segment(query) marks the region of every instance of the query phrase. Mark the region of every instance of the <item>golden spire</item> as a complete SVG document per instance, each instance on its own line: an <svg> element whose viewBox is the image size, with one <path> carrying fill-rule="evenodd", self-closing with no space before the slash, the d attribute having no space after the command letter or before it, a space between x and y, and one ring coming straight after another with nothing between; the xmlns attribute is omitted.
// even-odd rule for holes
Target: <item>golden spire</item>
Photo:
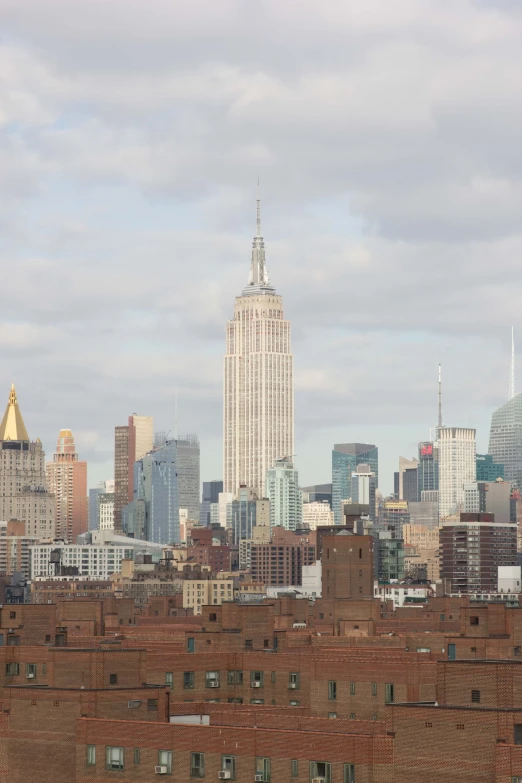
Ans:
<svg viewBox="0 0 522 783"><path fill-rule="evenodd" d="M12 384L9 396L9 401L4 416L0 425L0 441L29 441L29 437L19 408L14 384Z"/></svg>

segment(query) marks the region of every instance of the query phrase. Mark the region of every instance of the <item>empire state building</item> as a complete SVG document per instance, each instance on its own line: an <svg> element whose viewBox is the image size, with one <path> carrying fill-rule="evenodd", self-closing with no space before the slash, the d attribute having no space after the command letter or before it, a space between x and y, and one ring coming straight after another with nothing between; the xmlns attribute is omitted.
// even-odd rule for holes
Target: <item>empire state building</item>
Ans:
<svg viewBox="0 0 522 783"><path fill-rule="evenodd" d="M257 232L253 242L249 282L235 301L234 318L227 323L227 344L224 362L224 491L235 493L241 484L253 488L259 497L264 497L267 470L272 467L276 459L292 456L294 451L293 372L290 322L284 319L282 297L277 294L269 279L265 262L265 247L260 228L260 199L257 203Z"/></svg>

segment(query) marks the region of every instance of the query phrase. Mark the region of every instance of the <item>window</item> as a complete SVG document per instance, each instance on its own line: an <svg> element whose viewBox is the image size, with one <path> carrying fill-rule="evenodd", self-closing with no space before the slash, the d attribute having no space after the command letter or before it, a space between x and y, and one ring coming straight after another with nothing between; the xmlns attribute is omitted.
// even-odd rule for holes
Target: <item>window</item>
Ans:
<svg viewBox="0 0 522 783"><path fill-rule="evenodd" d="M471 693L471 701L474 703L480 703L481 699L480 698L480 691L478 690L472 690Z"/></svg>
<svg viewBox="0 0 522 783"><path fill-rule="evenodd" d="M117 684L118 680L118 675L114 673L113 673L109 675L109 682L112 686L113 685Z"/></svg>
<svg viewBox="0 0 522 783"><path fill-rule="evenodd" d="M198 753L192 752L191 755L191 772L190 770L191 777L200 778L205 777L205 770L204 753Z"/></svg>
<svg viewBox="0 0 522 783"><path fill-rule="evenodd" d="M336 685L336 681L329 681L328 684L328 699L331 700L336 700L337 690Z"/></svg>
<svg viewBox="0 0 522 783"><path fill-rule="evenodd" d="M171 687L173 687L173 673L168 671L165 675L165 682L166 686Z"/></svg>
<svg viewBox="0 0 522 783"><path fill-rule="evenodd" d="M156 699L148 699L147 702L147 710L150 711L157 711L158 709L158 700Z"/></svg>
<svg viewBox="0 0 522 783"><path fill-rule="evenodd" d="M42 667L42 675L46 675L46 664L43 664Z"/></svg>
<svg viewBox="0 0 522 783"><path fill-rule="evenodd" d="M112 770L120 770L124 769L124 747L106 746L106 768Z"/></svg>
<svg viewBox="0 0 522 783"><path fill-rule="evenodd" d="M231 670L227 672L227 681L229 685L235 685L233 684L242 685L243 683L243 672L238 670Z"/></svg>
<svg viewBox="0 0 522 783"><path fill-rule="evenodd" d="M478 626L479 624L479 617L477 616L470 616L470 625L474 626Z"/></svg>
<svg viewBox="0 0 522 783"><path fill-rule="evenodd" d="M186 689L193 689L194 687L194 674L193 670L188 672L184 672L183 677L183 688Z"/></svg>
<svg viewBox="0 0 522 783"><path fill-rule="evenodd" d="M377 720L377 714L372 714L371 718L373 722Z"/></svg>
<svg viewBox="0 0 522 783"><path fill-rule="evenodd" d="M353 764L344 764L344 783L355 783L355 768Z"/></svg>
<svg viewBox="0 0 522 783"><path fill-rule="evenodd" d="M520 646L515 646L514 649L514 656L518 656L522 655L522 647Z"/></svg>
<svg viewBox="0 0 522 783"><path fill-rule="evenodd" d="M350 682L350 695L355 695L356 690L355 689L355 682Z"/></svg>
<svg viewBox="0 0 522 783"><path fill-rule="evenodd" d="M263 687L264 677L264 673L261 671L251 671L250 676L251 687Z"/></svg>
<svg viewBox="0 0 522 783"><path fill-rule="evenodd" d="M394 685L389 683L385 683L385 703L393 703L394 701Z"/></svg>
<svg viewBox="0 0 522 783"><path fill-rule="evenodd" d="M289 702L289 706L299 706L300 704L299 700L290 700Z"/></svg>
<svg viewBox="0 0 522 783"><path fill-rule="evenodd" d="M273 671L271 673L271 681L272 683L276 683L276 673L277 672Z"/></svg>
<svg viewBox="0 0 522 783"><path fill-rule="evenodd" d="M128 708L131 709L135 709L140 708L141 704L141 700L129 700L128 703Z"/></svg>
<svg viewBox="0 0 522 783"><path fill-rule="evenodd" d="M137 765L140 763L140 748L134 748L134 764Z"/></svg>
<svg viewBox="0 0 522 783"><path fill-rule="evenodd" d="M87 766L95 766L96 762L96 746L89 744L86 748L86 762Z"/></svg>
<svg viewBox="0 0 522 783"><path fill-rule="evenodd" d="M515 724L514 727L514 744L517 745L522 745L522 724Z"/></svg>
<svg viewBox="0 0 522 783"><path fill-rule="evenodd" d="M250 700L251 705L252 704L260 704L258 705L264 704L264 699L260 699L254 698Z"/></svg>
<svg viewBox="0 0 522 783"><path fill-rule="evenodd" d="M350 713L350 716L349 716L351 720L355 720L356 718L356 714L354 713Z"/></svg>
<svg viewBox="0 0 522 783"><path fill-rule="evenodd" d="M189 637L188 639L187 637L187 649L188 653L194 653L195 651L195 640L193 637Z"/></svg>
<svg viewBox="0 0 522 783"><path fill-rule="evenodd" d="M36 678L37 669L37 665L28 663L27 665L26 663L26 678L31 678L32 680L35 676Z"/></svg>
<svg viewBox="0 0 522 783"><path fill-rule="evenodd" d="M235 697L237 698L228 698L227 702L230 703L235 703L242 704L243 702L243 698L239 697Z"/></svg>
<svg viewBox="0 0 522 783"><path fill-rule="evenodd" d="M291 672L289 675L289 688L292 689L299 689L300 687L300 673L298 672Z"/></svg>
<svg viewBox="0 0 522 783"><path fill-rule="evenodd" d="M205 675L205 683L207 688L216 688L220 686L220 675L219 671L207 671Z"/></svg>
<svg viewBox="0 0 522 783"><path fill-rule="evenodd" d="M377 696L377 683L373 682L372 681L371 691L371 695L373 696Z"/></svg>
<svg viewBox="0 0 522 783"><path fill-rule="evenodd" d="M311 781L317 778L323 778L325 781L325 783L331 783L331 765L329 762L311 761L310 764L310 779Z"/></svg>
<svg viewBox="0 0 522 783"><path fill-rule="evenodd" d="M16 612L14 611L10 611L10 619L16 619Z"/></svg>
<svg viewBox="0 0 522 783"><path fill-rule="evenodd" d="M250 650L254 649L253 648L253 640L249 639L250 640L245 640L245 649Z"/></svg>
<svg viewBox="0 0 522 783"><path fill-rule="evenodd" d="M158 750L158 765L162 766L167 768L167 773L170 774L172 773L172 751L168 750Z"/></svg>
<svg viewBox="0 0 522 783"><path fill-rule="evenodd" d="M217 620L217 614L215 613L210 613L209 616L209 621L212 622L216 622Z"/></svg>
<svg viewBox="0 0 522 783"><path fill-rule="evenodd" d="M230 779L235 780L236 768L236 757L228 755L222 755L221 766L222 771L230 771Z"/></svg>
<svg viewBox="0 0 522 783"><path fill-rule="evenodd" d="M292 758L291 763L291 776L294 777L298 777L298 760Z"/></svg>
<svg viewBox="0 0 522 783"><path fill-rule="evenodd" d="M6 664L6 675L12 676L19 675L19 663L15 663L11 662Z"/></svg>
<svg viewBox="0 0 522 783"><path fill-rule="evenodd" d="M336 719L337 717L337 713L335 712L329 712L328 714L328 718L332 719Z"/></svg>
<svg viewBox="0 0 522 783"><path fill-rule="evenodd" d="M270 779L270 759L263 757L256 757L256 777L258 774L262 776L263 783L269 783Z"/></svg>

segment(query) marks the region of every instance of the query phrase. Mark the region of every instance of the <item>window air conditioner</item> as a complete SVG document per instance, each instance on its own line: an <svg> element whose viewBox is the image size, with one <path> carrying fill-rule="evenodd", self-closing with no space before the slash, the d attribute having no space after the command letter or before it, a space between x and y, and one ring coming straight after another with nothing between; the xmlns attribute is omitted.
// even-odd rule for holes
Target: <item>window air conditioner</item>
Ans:
<svg viewBox="0 0 522 783"><path fill-rule="evenodd" d="M311 783L325 783L325 778L323 777L318 777L316 778L312 778L312 779Z"/></svg>
<svg viewBox="0 0 522 783"><path fill-rule="evenodd" d="M293 682L289 684L289 688L292 689L296 689L296 684L297 683Z"/></svg>
<svg viewBox="0 0 522 783"><path fill-rule="evenodd" d="M210 687L216 688L214 687L219 687L219 683L215 680L211 680L209 683Z"/></svg>
<svg viewBox="0 0 522 783"><path fill-rule="evenodd" d="M27 675L26 673L26 678L29 679L33 679L35 677L34 673L28 673Z"/></svg>
<svg viewBox="0 0 522 783"><path fill-rule="evenodd" d="M167 774L168 770L167 766L162 765L159 765L155 766L155 773L158 774Z"/></svg>
<svg viewBox="0 0 522 783"><path fill-rule="evenodd" d="M229 770L223 770L219 772L218 773L218 778L221 779L230 779L231 777L231 771Z"/></svg>
<svg viewBox="0 0 522 783"><path fill-rule="evenodd" d="M264 774L256 774L254 779L255 781L255 783L263 783L264 778L263 775Z"/></svg>
<svg viewBox="0 0 522 783"><path fill-rule="evenodd" d="M253 687L259 688L261 685L262 684L258 681L254 681L252 684L252 688Z"/></svg>

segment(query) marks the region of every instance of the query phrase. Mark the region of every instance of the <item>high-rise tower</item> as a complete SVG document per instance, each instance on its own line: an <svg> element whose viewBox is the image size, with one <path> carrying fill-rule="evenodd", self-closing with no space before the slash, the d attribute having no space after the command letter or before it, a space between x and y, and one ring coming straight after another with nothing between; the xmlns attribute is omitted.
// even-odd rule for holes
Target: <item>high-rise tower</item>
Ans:
<svg viewBox="0 0 522 783"><path fill-rule="evenodd" d="M87 486L87 462L79 460L76 451L74 438L70 429L62 429L59 433L56 450L53 456L53 461L46 464L46 474L49 491L55 494L56 502L56 536L69 543L76 543L77 536L86 532L88 527Z"/></svg>
<svg viewBox="0 0 522 783"><path fill-rule="evenodd" d="M514 334L512 328L511 355L509 382L508 401L495 411L492 416L488 451L496 463L504 465L504 479L510 482L520 490L522 489L522 394L515 394L515 373Z"/></svg>
<svg viewBox="0 0 522 783"><path fill-rule="evenodd" d="M253 241L251 266L248 283L235 301L234 318L227 323L227 343L224 364L224 491L235 493L242 484L252 488L260 498L264 495L266 475L277 459L292 456L294 451L293 370L290 322L284 319L282 297L278 295L270 283L265 262L265 246L260 230L260 199L257 203L257 231Z"/></svg>

